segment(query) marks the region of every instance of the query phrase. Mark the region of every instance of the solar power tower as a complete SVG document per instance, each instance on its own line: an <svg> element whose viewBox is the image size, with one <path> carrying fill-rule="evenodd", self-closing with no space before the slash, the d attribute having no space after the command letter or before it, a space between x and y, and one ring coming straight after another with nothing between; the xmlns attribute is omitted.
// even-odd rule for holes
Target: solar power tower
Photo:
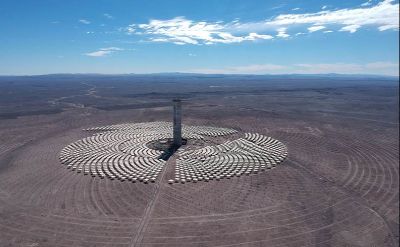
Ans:
<svg viewBox="0 0 400 247"><path fill-rule="evenodd" d="M174 105L173 125L173 140L174 146L179 147L182 145L182 134L181 115L181 100L179 99L174 99L173 101Z"/></svg>

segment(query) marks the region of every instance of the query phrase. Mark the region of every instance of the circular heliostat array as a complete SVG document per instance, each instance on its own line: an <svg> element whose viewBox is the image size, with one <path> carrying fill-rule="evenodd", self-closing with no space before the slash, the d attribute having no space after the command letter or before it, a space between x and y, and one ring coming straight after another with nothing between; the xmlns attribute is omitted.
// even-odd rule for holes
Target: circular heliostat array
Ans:
<svg viewBox="0 0 400 247"><path fill-rule="evenodd" d="M230 178L235 176L248 175L269 169L280 163L287 155L287 150L284 144L272 138L257 134L250 133L246 133L244 138L240 138L233 141L228 141L219 145L213 146L207 146L203 148L191 151L180 152L177 161L175 182L194 182L201 181L218 180L224 178Z"/></svg>
<svg viewBox="0 0 400 247"><path fill-rule="evenodd" d="M60 160L69 169L95 177L132 181L133 182L139 181L144 183L155 182L166 163L161 157L164 152L149 147L151 142L172 138L172 123L166 122L152 122L146 123L123 124L92 128L85 130L97 132L92 135L66 146L60 153ZM287 152L285 145L275 139L255 133L245 133L243 137L234 140L230 140L218 145L211 145L193 150L178 150L176 162L175 177L169 179L169 183L178 182L193 182L215 180L256 173L272 168L285 159ZM202 126L190 126L182 125L182 137L188 140L201 140L208 138L226 136L238 133L233 129Z"/></svg>

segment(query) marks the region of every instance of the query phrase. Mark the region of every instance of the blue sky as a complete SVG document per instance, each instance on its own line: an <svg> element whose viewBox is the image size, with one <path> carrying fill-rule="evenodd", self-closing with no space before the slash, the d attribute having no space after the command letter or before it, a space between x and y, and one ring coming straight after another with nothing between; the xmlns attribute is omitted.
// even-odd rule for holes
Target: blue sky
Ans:
<svg viewBox="0 0 400 247"><path fill-rule="evenodd" d="M392 0L372 0L350 1L328 0L286 1L268 0L199 0L144 0L140 1L130 0L0 0L0 75L16 75L62 73L102 73L106 74L125 73L188 72L243 74L330 73L398 75L399 57L399 2Z"/></svg>

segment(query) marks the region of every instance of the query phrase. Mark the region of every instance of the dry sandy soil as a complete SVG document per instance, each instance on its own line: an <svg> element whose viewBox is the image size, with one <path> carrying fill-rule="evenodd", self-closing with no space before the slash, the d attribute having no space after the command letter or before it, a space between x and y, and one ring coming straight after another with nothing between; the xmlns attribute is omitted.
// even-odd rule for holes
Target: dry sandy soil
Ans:
<svg viewBox="0 0 400 247"><path fill-rule="evenodd" d="M43 83L41 78L31 79L6 78L0 81L0 138L0 246L208 246L399 246L399 168L398 81L327 80L313 79L309 82L283 79L279 81L262 78L239 83L237 78L187 78L178 84L170 77L162 79L156 78L153 84L130 83L129 78L123 80L90 78L76 78L70 83ZM255 132L276 138L288 147L288 157L281 165L267 172L218 181L168 185L167 178L174 170L174 155L168 162L161 179L150 184L95 178L67 170L58 160L60 150L72 142L89 135L83 128L130 122L171 121L170 99L175 88L179 88L179 96L185 98L183 123L233 128L242 132Z"/></svg>

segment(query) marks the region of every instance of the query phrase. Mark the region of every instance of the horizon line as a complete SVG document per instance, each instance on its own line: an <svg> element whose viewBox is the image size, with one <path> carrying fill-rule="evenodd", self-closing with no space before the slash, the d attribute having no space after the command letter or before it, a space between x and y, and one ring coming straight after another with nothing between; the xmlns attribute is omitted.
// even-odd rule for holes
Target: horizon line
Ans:
<svg viewBox="0 0 400 247"><path fill-rule="evenodd" d="M45 76L68 75L90 75L113 76L136 75L166 75L171 74L194 75L202 75L206 76L210 75L233 76L341 76L345 77L348 76L352 77L356 76L363 77L390 77L399 78L400 75L373 74L368 74L346 73L293 73L271 74L263 74L241 73L205 73L183 72L163 72L141 73L133 73L135 72L127 73L90 73L92 72L79 73L69 72L65 73L59 72L61 73L54 73L32 74L0 74L0 77L24 77Z"/></svg>

